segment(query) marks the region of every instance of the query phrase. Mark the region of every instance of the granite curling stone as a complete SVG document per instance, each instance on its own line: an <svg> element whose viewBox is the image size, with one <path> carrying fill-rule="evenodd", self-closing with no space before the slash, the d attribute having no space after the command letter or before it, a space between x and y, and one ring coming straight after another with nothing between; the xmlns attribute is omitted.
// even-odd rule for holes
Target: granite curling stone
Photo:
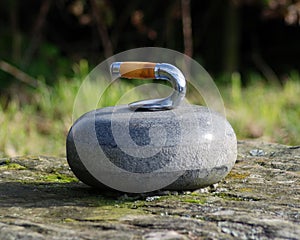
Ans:
<svg viewBox="0 0 300 240"><path fill-rule="evenodd" d="M128 106L124 105L99 109L89 112L80 117L72 126L67 137L67 160L73 172L80 180L88 185L102 189L108 188L126 192L147 192L160 189L177 190L191 190L207 186L217 182L224 178L232 168L236 160L237 152L237 143L235 133L231 126L223 116L206 107L180 103L185 93L185 86L175 86L173 94L166 99L150 100L134 103ZM168 75L167 80L171 81L174 86L178 81L181 85L186 83L176 79L184 77L180 71L172 65L161 64L154 67L154 78L162 78L171 72L174 79ZM116 66L112 66L112 71L120 71L120 63ZM138 63L143 65L134 66L141 70L146 63Z"/></svg>

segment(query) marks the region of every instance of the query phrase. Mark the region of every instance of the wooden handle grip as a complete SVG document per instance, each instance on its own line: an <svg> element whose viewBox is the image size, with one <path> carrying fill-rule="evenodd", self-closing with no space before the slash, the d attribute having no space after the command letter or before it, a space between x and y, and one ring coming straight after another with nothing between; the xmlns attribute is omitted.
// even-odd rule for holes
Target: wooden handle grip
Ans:
<svg viewBox="0 0 300 240"><path fill-rule="evenodd" d="M121 77L130 79L134 78L139 79L153 79L155 78L155 74L154 70L156 63L146 62L123 62L120 66L120 73Z"/></svg>

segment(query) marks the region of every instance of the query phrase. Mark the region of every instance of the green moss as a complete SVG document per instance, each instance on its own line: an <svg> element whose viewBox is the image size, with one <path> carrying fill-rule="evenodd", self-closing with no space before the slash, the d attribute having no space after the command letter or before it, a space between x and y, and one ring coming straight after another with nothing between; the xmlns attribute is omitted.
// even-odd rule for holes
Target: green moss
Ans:
<svg viewBox="0 0 300 240"><path fill-rule="evenodd" d="M190 203L201 204L205 204L206 202L206 197L203 195L195 193L188 193L190 194L180 195L173 195L163 196L156 200L154 201L165 202L169 202L167 203L175 202Z"/></svg>
<svg viewBox="0 0 300 240"><path fill-rule="evenodd" d="M11 163L11 161L10 160L6 160L4 165L2 165L0 166L0 170L24 170L27 168L19 164L15 163Z"/></svg>
<svg viewBox="0 0 300 240"><path fill-rule="evenodd" d="M225 200L234 201L244 201L244 199L243 198L232 194L224 193L215 193L214 195L219 197Z"/></svg>
<svg viewBox="0 0 300 240"><path fill-rule="evenodd" d="M198 198L187 198L180 201L188 203L205 204L206 203L206 199L204 198L196 199Z"/></svg>
<svg viewBox="0 0 300 240"><path fill-rule="evenodd" d="M78 182L78 179L72 176L65 175L65 174L56 173L53 173L49 174L40 176L40 179L37 181L41 182L54 183L52 182L59 183L65 183Z"/></svg>
<svg viewBox="0 0 300 240"><path fill-rule="evenodd" d="M248 188L244 187L246 188L240 188L239 191L242 192L253 192L253 189L252 188Z"/></svg>
<svg viewBox="0 0 300 240"><path fill-rule="evenodd" d="M82 220L91 221L116 221L123 217L130 215L144 215L149 214L141 208L138 208L134 209L122 204L120 205L108 205L99 207L95 209L82 219Z"/></svg>
<svg viewBox="0 0 300 240"><path fill-rule="evenodd" d="M143 207L146 205L146 201L140 200L134 200L130 199L124 200L116 199L113 197L102 196L98 196L89 199L92 206L99 207L108 206L112 206L118 209L138 209Z"/></svg>
<svg viewBox="0 0 300 240"><path fill-rule="evenodd" d="M239 173L232 171L226 176L226 178L237 179L244 179L250 175L250 173Z"/></svg>
<svg viewBox="0 0 300 240"><path fill-rule="evenodd" d="M76 222L76 220L71 218L66 218L62 220L64 221L62 222L69 223Z"/></svg>
<svg viewBox="0 0 300 240"><path fill-rule="evenodd" d="M144 215L149 214L144 207L146 202L141 200L137 200L135 201L130 199L128 200L122 200L114 199L109 197L101 196L96 196L88 199L92 211L84 212L83 211L82 215L75 219L79 221L90 221L94 222L103 221L118 221L120 218L131 215ZM67 217L64 221L71 221Z"/></svg>

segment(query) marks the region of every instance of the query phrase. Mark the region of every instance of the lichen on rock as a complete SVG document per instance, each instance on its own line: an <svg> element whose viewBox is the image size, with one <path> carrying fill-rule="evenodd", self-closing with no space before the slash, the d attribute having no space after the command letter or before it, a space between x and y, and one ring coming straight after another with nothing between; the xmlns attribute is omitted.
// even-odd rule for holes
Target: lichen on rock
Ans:
<svg viewBox="0 0 300 240"><path fill-rule="evenodd" d="M71 172L65 158L61 158L41 156L30 156L7 159L0 159L0 239L153 239L300 239L300 147L294 147L256 142L244 141L238 143L238 160L229 175L219 183L209 187L190 192L170 191L158 191L146 194L128 194L117 192L103 192L89 187L78 181Z"/></svg>

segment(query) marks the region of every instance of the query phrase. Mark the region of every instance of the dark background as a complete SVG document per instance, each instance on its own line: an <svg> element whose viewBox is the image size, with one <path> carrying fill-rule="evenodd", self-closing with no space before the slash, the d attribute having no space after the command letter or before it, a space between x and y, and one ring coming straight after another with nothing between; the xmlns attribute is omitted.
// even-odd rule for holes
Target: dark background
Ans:
<svg viewBox="0 0 300 240"><path fill-rule="evenodd" d="M43 76L48 84L52 84L60 75L69 76L72 71L72 63L76 62L83 58L87 59L92 66L96 65L109 56L133 48L151 46L168 48L183 52L191 56L204 66L214 76L220 76L217 81L226 83L228 74L238 70L243 76L243 84L247 84L247 73L254 72L260 73L266 81L275 81L282 82L289 71L300 69L300 34L299 19L300 5L299 1L269 0L228 0L200 1L192 0L144 1L134 0L130 1L118 0L58 0L54 1L46 0L42 1L30 0L1 0L0 5L0 60L13 65L33 77ZM0 66L0 87L4 89L17 79L11 72ZM191 25L183 27L183 21L186 17L191 19ZM189 30L191 34L183 35L185 27ZM185 42L193 46L186 48Z"/></svg>

